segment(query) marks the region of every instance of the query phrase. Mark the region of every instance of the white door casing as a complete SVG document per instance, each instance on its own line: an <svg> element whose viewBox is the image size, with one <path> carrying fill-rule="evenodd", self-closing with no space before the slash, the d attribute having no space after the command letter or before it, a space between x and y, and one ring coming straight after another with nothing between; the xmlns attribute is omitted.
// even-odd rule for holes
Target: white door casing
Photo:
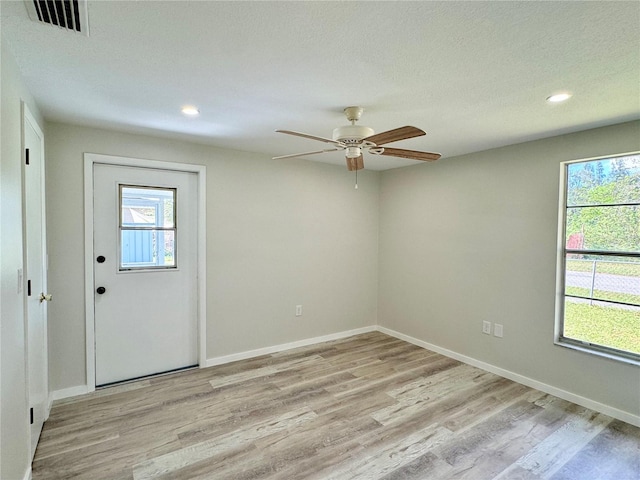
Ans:
<svg viewBox="0 0 640 480"><path fill-rule="evenodd" d="M205 312L204 295L205 263L197 260L204 257L204 190L205 172L202 166L85 154L85 188L89 187L90 192L85 191L85 223L90 219L91 233L85 227L87 286L87 391L92 391L97 386L194 365L205 366ZM120 266L119 196L120 185L167 189L176 188L177 268L127 270ZM102 264L95 261L100 254L106 258ZM98 287L105 287L103 295L96 292Z"/></svg>
<svg viewBox="0 0 640 480"><path fill-rule="evenodd" d="M47 327L47 302L43 299L47 291L47 273L45 195L44 134L24 103L23 106L23 150L24 154L23 169L23 222L24 282L26 346L26 368L28 376L28 398L30 410L29 414L31 423L30 432L31 458L33 458L44 422L48 417L49 409Z"/></svg>

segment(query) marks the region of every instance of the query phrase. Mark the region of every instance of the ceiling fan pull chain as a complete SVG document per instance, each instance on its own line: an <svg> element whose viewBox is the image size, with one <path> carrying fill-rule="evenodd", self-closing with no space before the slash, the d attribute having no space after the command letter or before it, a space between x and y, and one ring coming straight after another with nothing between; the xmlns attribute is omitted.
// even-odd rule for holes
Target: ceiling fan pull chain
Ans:
<svg viewBox="0 0 640 480"><path fill-rule="evenodd" d="M357 178L358 174L358 170L356 168L355 173L355 189L358 189L358 182Z"/></svg>

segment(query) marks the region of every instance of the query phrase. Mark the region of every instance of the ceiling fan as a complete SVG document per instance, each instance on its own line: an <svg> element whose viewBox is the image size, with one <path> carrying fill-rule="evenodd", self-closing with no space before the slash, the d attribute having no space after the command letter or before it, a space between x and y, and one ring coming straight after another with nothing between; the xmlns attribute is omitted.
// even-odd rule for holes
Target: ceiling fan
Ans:
<svg viewBox="0 0 640 480"><path fill-rule="evenodd" d="M372 128L364 126L356 125L362 114L364 109L358 106L351 106L344 109L345 114L351 125L342 126L334 129L332 138L326 138L288 130L276 130L276 132L292 135L319 141L333 145L333 148L273 157L273 159L283 159L344 150L348 171L356 171L364 168L363 149L372 154L405 158L413 160L434 161L442 156L438 153L434 153L402 149L382 147L389 143L421 136L427 134L422 130L412 126L406 126L376 134Z"/></svg>

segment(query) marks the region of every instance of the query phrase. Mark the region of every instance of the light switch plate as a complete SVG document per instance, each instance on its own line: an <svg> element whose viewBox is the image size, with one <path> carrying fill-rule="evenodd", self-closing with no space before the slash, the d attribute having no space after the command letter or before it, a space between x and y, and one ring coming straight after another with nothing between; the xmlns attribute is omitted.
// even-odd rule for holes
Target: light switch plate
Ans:
<svg viewBox="0 0 640 480"><path fill-rule="evenodd" d="M482 332L485 334L491 334L491 322L487 321L483 321Z"/></svg>
<svg viewBox="0 0 640 480"><path fill-rule="evenodd" d="M494 336L497 337L502 338L503 336L503 325L501 324L496 324L498 323L494 324Z"/></svg>

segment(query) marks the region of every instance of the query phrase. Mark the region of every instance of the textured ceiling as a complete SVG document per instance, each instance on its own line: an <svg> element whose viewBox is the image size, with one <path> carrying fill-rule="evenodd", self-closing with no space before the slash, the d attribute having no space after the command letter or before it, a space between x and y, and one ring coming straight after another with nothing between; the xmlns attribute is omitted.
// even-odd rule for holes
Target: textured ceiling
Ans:
<svg viewBox="0 0 640 480"><path fill-rule="evenodd" d="M341 109L352 104L366 108L361 122L378 132L410 124L426 130L428 135L389 146L439 152L446 157L640 118L640 2L338 2L88 1L90 37L31 22L22 1L1 0L2 34L44 116L50 120L177 137L228 148L279 155L325 148L325 144L274 133L277 128L296 130L330 138L333 127L347 123ZM413 160L365 156L366 168L383 169L419 163ZM575 96L567 103L551 106L544 101L548 95L567 89ZM312 160L344 165L344 157L338 152L307 157ZM197 104L202 115L189 119L179 112L183 104Z"/></svg>

